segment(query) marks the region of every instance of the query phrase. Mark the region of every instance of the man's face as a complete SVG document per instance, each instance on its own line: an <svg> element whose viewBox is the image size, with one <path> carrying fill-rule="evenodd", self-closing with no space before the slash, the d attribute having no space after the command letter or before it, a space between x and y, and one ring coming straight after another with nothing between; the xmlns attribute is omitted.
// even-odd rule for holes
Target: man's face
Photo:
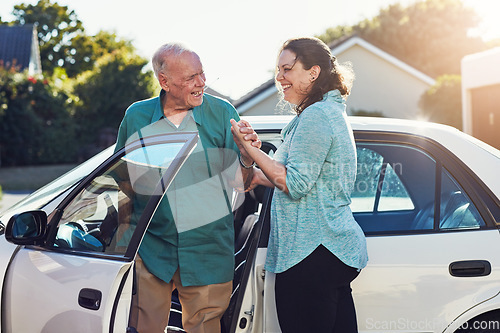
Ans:
<svg viewBox="0 0 500 333"><path fill-rule="evenodd" d="M195 53L184 52L184 53L169 60L168 67L169 69L165 76L165 80L161 83L162 87L167 93L167 102L169 106L172 106L176 109L189 109L202 104L206 78L203 69L200 59Z"/></svg>

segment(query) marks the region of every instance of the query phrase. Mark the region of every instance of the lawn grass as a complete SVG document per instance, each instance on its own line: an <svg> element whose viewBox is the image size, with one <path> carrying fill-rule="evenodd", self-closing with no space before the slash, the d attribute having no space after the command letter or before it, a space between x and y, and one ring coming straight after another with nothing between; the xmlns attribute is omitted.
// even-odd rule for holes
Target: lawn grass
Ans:
<svg viewBox="0 0 500 333"><path fill-rule="evenodd" d="M12 191L27 191L32 192L43 186L76 166L72 164L65 164L63 165L30 166L24 167L12 167L0 168L0 185L3 191L3 192Z"/></svg>

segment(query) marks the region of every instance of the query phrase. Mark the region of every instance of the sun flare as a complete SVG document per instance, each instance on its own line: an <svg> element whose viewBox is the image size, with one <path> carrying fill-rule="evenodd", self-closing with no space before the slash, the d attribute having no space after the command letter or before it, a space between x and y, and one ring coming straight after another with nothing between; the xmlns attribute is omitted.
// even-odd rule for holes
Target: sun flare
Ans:
<svg viewBox="0 0 500 333"><path fill-rule="evenodd" d="M498 18L498 13L500 13L500 0L463 0L463 3L468 7L473 8L482 20L478 28L479 29L473 33L481 36L485 40L500 39L500 21Z"/></svg>

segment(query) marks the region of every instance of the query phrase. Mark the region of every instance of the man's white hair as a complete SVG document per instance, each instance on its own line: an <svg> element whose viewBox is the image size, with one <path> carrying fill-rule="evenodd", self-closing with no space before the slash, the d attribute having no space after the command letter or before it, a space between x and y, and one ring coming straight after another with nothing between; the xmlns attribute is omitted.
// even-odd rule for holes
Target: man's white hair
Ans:
<svg viewBox="0 0 500 333"><path fill-rule="evenodd" d="M166 59L171 56L178 56L186 52L193 53L194 52L181 43L168 43L159 47L152 57L152 62L154 73L157 79L159 78L159 74L163 72L164 74L168 71Z"/></svg>

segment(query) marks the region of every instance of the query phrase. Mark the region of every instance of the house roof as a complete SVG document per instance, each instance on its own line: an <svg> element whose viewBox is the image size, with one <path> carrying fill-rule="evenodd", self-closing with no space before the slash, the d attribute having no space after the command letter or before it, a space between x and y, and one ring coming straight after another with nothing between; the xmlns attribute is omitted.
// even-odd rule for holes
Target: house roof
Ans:
<svg viewBox="0 0 500 333"><path fill-rule="evenodd" d="M240 113L245 112L239 110L243 108L246 110L269 96L273 93L277 91L274 78L272 78L261 85L252 90L237 100L232 104L237 108Z"/></svg>
<svg viewBox="0 0 500 333"><path fill-rule="evenodd" d="M219 97L228 101L231 103L233 103L233 100L228 96L224 95L217 91L212 88L211 88L207 86L205 89L206 92L212 95Z"/></svg>
<svg viewBox="0 0 500 333"><path fill-rule="evenodd" d="M328 45L334 55L339 54L356 45L358 45L363 48L385 60L404 71L405 71L430 85L434 84L435 80L429 76L386 52L356 35L349 35L336 40ZM234 104L240 113L243 113L261 101L267 98L277 91L274 82L274 78L272 78L234 102Z"/></svg>
<svg viewBox="0 0 500 333"><path fill-rule="evenodd" d="M29 68L33 39L36 35L36 31L33 24L27 24L23 25L12 26L4 25L0 25L0 61L3 61L4 66L9 67L13 65L18 66L22 69Z"/></svg>

